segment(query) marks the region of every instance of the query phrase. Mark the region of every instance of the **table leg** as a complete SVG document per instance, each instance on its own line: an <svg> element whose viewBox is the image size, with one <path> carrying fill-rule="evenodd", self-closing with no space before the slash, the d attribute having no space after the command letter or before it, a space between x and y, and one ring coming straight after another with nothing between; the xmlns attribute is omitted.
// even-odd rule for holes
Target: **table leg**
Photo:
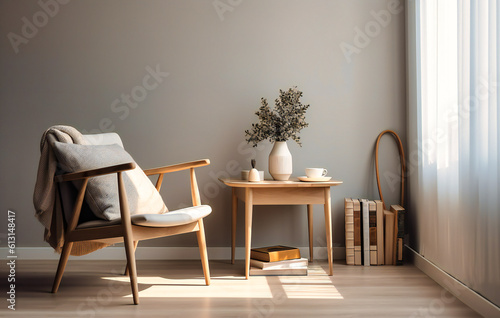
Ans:
<svg viewBox="0 0 500 318"><path fill-rule="evenodd" d="M249 277L250 263L251 241L252 217L253 202L252 201L253 197L251 188L246 188L245 191L245 275L247 280Z"/></svg>
<svg viewBox="0 0 500 318"><path fill-rule="evenodd" d="M312 203L307 205L308 221L309 241L310 261L311 262L313 262L313 207Z"/></svg>
<svg viewBox="0 0 500 318"><path fill-rule="evenodd" d="M232 216L231 237L231 264L234 264L235 258L235 247L236 235L237 215L237 205L238 205L236 193L236 189L234 187L232 190Z"/></svg>
<svg viewBox="0 0 500 318"><path fill-rule="evenodd" d="M327 252L329 267L329 276L333 276L333 258L332 239L332 235L331 212L331 206L330 187L325 187L324 190L324 204L325 222L326 232L327 248Z"/></svg>

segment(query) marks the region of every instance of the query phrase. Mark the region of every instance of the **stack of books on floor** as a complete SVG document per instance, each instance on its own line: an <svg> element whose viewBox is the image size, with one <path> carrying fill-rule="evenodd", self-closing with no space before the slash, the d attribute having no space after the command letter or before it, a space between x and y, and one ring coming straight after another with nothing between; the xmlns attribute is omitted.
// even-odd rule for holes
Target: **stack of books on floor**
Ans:
<svg viewBox="0 0 500 318"><path fill-rule="evenodd" d="M251 249L250 271L250 275L255 276L307 276L308 270L308 262L307 258L300 258L300 250L297 248L278 245L279 246L274 246Z"/></svg>
<svg viewBox="0 0 500 318"><path fill-rule="evenodd" d="M403 265L404 225L404 219L405 209L398 205L391 205L390 211L384 210L383 202L379 200L371 201L364 199L359 199L345 198L345 229L346 251L346 263L349 265L362 265L366 266L375 265Z"/></svg>

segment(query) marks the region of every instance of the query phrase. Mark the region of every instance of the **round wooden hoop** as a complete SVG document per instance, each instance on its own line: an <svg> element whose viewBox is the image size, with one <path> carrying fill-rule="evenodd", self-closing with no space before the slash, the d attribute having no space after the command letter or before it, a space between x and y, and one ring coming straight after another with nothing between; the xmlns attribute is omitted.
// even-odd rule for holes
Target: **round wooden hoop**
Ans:
<svg viewBox="0 0 500 318"><path fill-rule="evenodd" d="M381 139L384 134L389 133L395 138L397 144L400 157L401 165L401 192L400 205L404 208L404 188L405 164L405 158L403 146L398 134L391 130L386 130L381 132L378 137L376 143L375 155L376 175L378 190L380 198L383 203L385 210L386 206L382 193L379 175L379 166L378 162L379 144Z"/></svg>

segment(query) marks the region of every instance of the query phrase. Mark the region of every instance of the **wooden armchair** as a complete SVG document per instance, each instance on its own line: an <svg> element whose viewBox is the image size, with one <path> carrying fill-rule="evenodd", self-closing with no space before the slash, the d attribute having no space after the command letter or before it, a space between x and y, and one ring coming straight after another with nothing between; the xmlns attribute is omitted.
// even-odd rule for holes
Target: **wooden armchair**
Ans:
<svg viewBox="0 0 500 318"><path fill-rule="evenodd" d="M134 305L139 303L135 254L135 250L140 240L150 239L174 235L183 233L196 232L206 285L210 285L210 277L203 222L203 217L211 212L210 207L201 205L199 191L194 169L211 164L208 158L144 171L147 176L158 175L155 188L159 193L162 183L164 174L184 170L189 170L191 185L191 194L193 207L159 214L153 214L131 215L124 183L124 172L135 169L136 164L132 162L83 171L63 174L55 177L55 181L59 183L80 180L82 185L78 190L71 218L68 222L64 237L64 243L52 289L53 294L57 292L74 242L96 242L110 244L124 242L127 260L126 273L129 273ZM120 219L112 221L97 221L99 226L84 226L84 224L78 224L88 183L92 178L116 173L118 188Z"/></svg>

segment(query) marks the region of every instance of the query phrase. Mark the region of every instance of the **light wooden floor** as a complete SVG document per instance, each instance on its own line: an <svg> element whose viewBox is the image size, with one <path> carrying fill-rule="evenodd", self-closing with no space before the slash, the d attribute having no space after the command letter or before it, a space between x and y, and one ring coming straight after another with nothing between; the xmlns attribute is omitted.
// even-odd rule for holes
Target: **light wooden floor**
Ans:
<svg viewBox="0 0 500 318"><path fill-rule="evenodd" d="M432 280L412 265L371 267L347 266L340 261L334 264L334 277L326 276L327 262L311 263L309 277L251 277L248 281L243 279L243 262L232 265L225 261L211 261L212 286L205 286L200 261L138 261L140 305L133 306L128 279L120 274L124 268L124 262L114 261L70 261L57 294L50 294L50 290L57 264L53 261L28 261L18 260L16 271L16 312L9 311L4 299L0 309L0 316L25 317L334 317L480 317L476 313L445 291ZM6 281L7 273L2 265L1 280Z"/></svg>

